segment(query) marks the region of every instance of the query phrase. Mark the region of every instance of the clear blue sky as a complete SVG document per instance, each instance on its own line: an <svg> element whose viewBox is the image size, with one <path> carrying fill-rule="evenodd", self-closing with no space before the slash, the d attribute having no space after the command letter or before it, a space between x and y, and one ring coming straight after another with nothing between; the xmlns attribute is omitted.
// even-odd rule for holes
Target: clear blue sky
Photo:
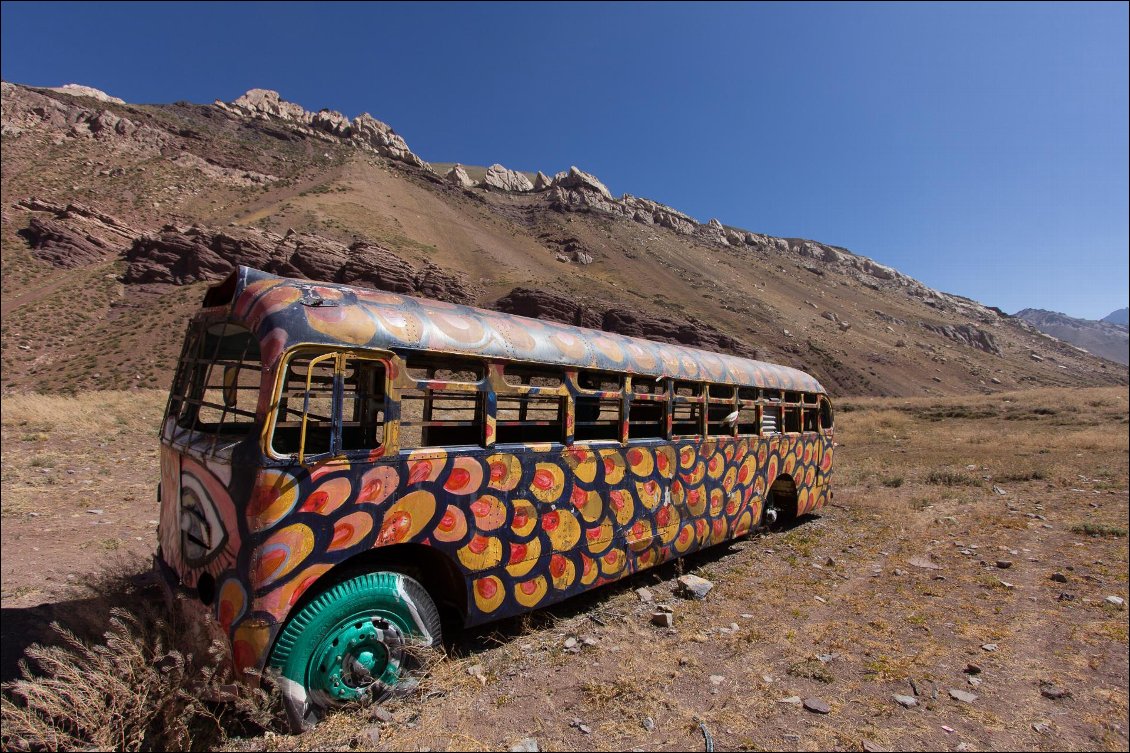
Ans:
<svg viewBox="0 0 1130 753"><path fill-rule="evenodd" d="M1040 307L1094 319L1128 304L1128 4L694 5L483 5L3 3L2 77L31 85L88 84L135 103L230 100L252 87L272 88L309 109L328 107L353 115L366 111L390 123L424 159L552 172L575 164L597 175L612 189L660 200L696 216L775 235L804 237L850 248L939 288L1003 308Z"/></svg>

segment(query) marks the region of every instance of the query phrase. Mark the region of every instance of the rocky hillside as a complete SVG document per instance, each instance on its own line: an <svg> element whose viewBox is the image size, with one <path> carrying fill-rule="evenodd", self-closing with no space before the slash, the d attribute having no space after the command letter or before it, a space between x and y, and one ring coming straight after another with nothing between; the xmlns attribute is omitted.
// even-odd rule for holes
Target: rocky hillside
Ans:
<svg viewBox="0 0 1130 753"><path fill-rule="evenodd" d="M36 89L3 83L2 388L5 392L167 384L187 317L198 305L205 286L241 262L288 275L350 283L455 301L762 358L810 370L836 394L904 395L982 391L1033 386L1127 384L1127 370L1046 335L998 310L940 291L851 251L804 239L772 237L712 220L705 222L647 198L614 194L596 177L575 167L528 174L501 166L428 165L393 128L367 114L351 118L332 110L310 112L266 90L252 90L232 103L131 105L89 88Z"/></svg>
<svg viewBox="0 0 1130 753"><path fill-rule="evenodd" d="M1077 319L1061 313L1038 309L1024 309L1014 316L1030 324L1040 331L1083 349L1093 354L1117 363L1125 365L1130 364L1130 331L1125 324L1112 323L1108 318L1100 321ZM1110 316L1115 316L1120 312L1115 312Z"/></svg>

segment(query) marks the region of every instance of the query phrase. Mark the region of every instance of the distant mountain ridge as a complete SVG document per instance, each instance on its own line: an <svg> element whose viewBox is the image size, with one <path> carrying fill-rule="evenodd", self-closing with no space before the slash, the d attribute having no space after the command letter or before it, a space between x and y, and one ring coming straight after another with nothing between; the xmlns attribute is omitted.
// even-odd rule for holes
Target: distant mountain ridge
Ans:
<svg viewBox="0 0 1130 753"><path fill-rule="evenodd" d="M1125 322L1127 310L1118 311L1099 321L1074 318L1061 313L1038 309L1025 309L1014 315L1045 333L1084 349L1093 354L1121 364L1130 364L1130 330ZM1111 320L1122 314L1122 322Z"/></svg>
<svg viewBox="0 0 1130 753"><path fill-rule="evenodd" d="M1119 325L1125 325L1130 326L1130 307L1126 307L1113 312L1102 319L1101 321Z"/></svg>

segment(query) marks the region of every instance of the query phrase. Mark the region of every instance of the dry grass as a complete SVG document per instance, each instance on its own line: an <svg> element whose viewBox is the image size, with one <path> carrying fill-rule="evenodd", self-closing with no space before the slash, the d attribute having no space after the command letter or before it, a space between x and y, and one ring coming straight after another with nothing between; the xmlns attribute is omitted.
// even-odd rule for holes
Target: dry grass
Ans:
<svg viewBox="0 0 1130 753"><path fill-rule="evenodd" d="M386 705L392 721L380 722L366 709L345 710L302 737L276 734L238 738L235 712L217 724L187 700L155 695L180 720L163 723L178 736L189 728L194 746L242 750L398 749L498 750L534 736L543 749L701 749L704 723L720 749L859 749L865 741L896 749L941 749L963 743L978 749L1126 749L1127 612L1104 602L1106 594L1126 595L1128 580L1125 529L1128 473L1126 394L1113 389L1033 392L971 398L858 400L838 416L834 506L791 530L715 548L546 610L476 631L451 631L446 655L429 659L416 693ZM684 570L709 578L716 587L702 603L677 599L673 579ZM658 630L634 590L643 585L675 610L675 630ZM6 400L4 432L45 429L48 439L35 445L53 453L63 415L35 424L30 406L19 407L27 426L10 426ZM970 661L984 666L976 705L953 703L946 689L970 687L962 670ZM1072 707L1039 696L1041 678L1051 678L1073 691ZM819 718L781 700L793 696L825 698L833 712ZM911 680L920 688L920 707L905 711L891 700L891 693L911 693ZM947 472L978 483L930 483L931 475ZM574 654L563 649L569 637L597 639ZM1031 730L1042 719L1056 719L1047 735ZM148 710L133 708L135 730ZM481 664L484 684L467 672ZM1050 580L1052 572L1066 573L1067 584ZM1008 570L996 568L998 558L1014 562ZM163 682L146 674L138 682Z"/></svg>
<svg viewBox="0 0 1130 753"><path fill-rule="evenodd" d="M152 590L141 587L136 561L123 569L107 571L77 595L85 596L82 613L69 614L70 628L54 622L50 644L32 644L20 664L21 678L4 684L2 701L2 748L8 750L98 749L103 750L171 750L208 748L235 732L259 732L277 725L279 703L265 691L234 683L225 646L219 642L209 645L193 638L195 631L154 604ZM90 633L100 617L106 621L102 636L92 639L80 637L79 633Z"/></svg>
<svg viewBox="0 0 1130 753"><path fill-rule="evenodd" d="M7 395L3 400L3 426L30 434L46 434L57 431L62 434L111 435L127 432L141 432L155 436L168 393L160 390L143 389L82 393L72 396L31 393Z"/></svg>

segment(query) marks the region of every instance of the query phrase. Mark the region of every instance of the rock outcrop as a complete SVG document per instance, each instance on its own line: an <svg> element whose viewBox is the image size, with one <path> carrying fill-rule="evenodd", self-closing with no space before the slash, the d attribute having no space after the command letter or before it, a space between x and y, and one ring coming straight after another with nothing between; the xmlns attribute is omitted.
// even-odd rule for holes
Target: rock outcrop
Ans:
<svg viewBox="0 0 1130 753"><path fill-rule="evenodd" d="M0 132L5 137L19 137L27 133L41 133L47 135L58 145L72 138L91 138L117 144L128 143L134 151L140 150L147 154L156 153L170 142L170 136L163 131L119 114L109 109L87 107L67 98L60 99L28 87L2 82L0 86Z"/></svg>
<svg viewBox="0 0 1130 753"><path fill-rule="evenodd" d="M238 186L251 186L268 184L280 180L277 176L270 175L254 171L229 168L216 165L190 152L182 152L170 160L173 164L198 171L220 183Z"/></svg>
<svg viewBox="0 0 1130 753"><path fill-rule="evenodd" d="M87 86L73 83L69 83L59 87L47 87L51 91L77 96L87 97L113 104L127 104L124 100L109 95L101 90Z"/></svg>
<svg viewBox="0 0 1130 753"><path fill-rule="evenodd" d="M569 188L557 185L555 177L555 184L546 194L550 208L557 211L568 212L596 212L617 216L644 224L652 224L667 228L682 234L693 234L700 225L695 219L663 204L625 194L621 199L611 198L595 190L586 190L582 188Z"/></svg>
<svg viewBox="0 0 1130 753"><path fill-rule="evenodd" d="M56 220L39 217L32 217L27 227L19 230L18 234L27 240L35 256L58 267L71 268L82 266L100 260L113 254L115 249L97 236L82 231Z"/></svg>
<svg viewBox="0 0 1130 753"><path fill-rule="evenodd" d="M389 126L366 113L351 119L336 111L325 109L315 112L306 111L301 105L283 100L277 91L262 89L252 89L231 103L216 100L213 106L231 115L283 123L307 135L340 140L360 148L375 152L385 157L426 169L431 168L410 150L406 142Z"/></svg>
<svg viewBox="0 0 1130 753"><path fill-rule="evenodd" d="M567 189L594 191L599 194L605 199L611 201L613 197L608 188L594 176L581 170L572 165L567 172L558 173L552 181L552 185Z"/></svg>
<svg viewBox="0 0 1130 753"><path fill-rule="evenodd" d="M957 343L999 356L1004 355L992 334L969 324L955 326L951 325L940 325L923 322L922 327L930 331L943 336Z"/></svg>
<svg viewBox="0 0 1130 753"><path fill-rule="evenodd" d="M496 163L488 168L481 184L482 186L511 192L529 192L534 190L534 186L525 175L517 171L507 169L502 165Z"/></svg>
<svg viewBox="0 0 1130 753"><path fill-rule="evenodd" d="M461 164L457 163L444 175L446 181L461 188L472 188L475 184Z"/></svg>
<svg viewBox="0 0 1130 753"><path fill-rule="evenodd" d="M453 302L470 303L475 299L474 290L460 277L429 263L418 269L386 247L365 241L356 241L348 246L316 235L290 232L284 236L254 228L231 227L221 230L196 226L185 228L168 225L160 231L138 237L126 254L128 266L122 280L128 284L151 283L186 284L199 281L217 281L226 276L235 265L246 265L284 276L342 283Z"/></svg>
<svg viewBox="0 0 1130 753"><path fill-rule="evenodd" d="M778 254L818 260L823 266L807 266L818 274L823 274L824 268L831 267L867 287L903 288L908 295L921 299L930 306L987 323L995 323L1000 317L989 308L970 300L936 291L890 267L840 248L806 240L771 237L724 225L719 219L712 219L704 223L667 205L627 194L618 199L594 176L573 167L568 171L556 174L545 194L549 208L562 212L594 212L661 227L706 243L768 254ZM969 342L975 342L988 347L982 340L974 337Z"/></svg>
<svg viewBox="0 0 1130 753"><path fill-rule="evenodd" d="M72 268L101 260L122 252L139 232L116 218L91 207L75 203L61 205L30 198L17 202L16 206L33 213L26 226L17 233L30 244L33 255L57 267Z"/></svg>
<svg viewBox="0 0 1130 753"><path fill-rule="evenodd" d="M693 318L678 319L645 315L637 311L595 302L585 303L546 291L527 288L516 288L496 302L494 308L504 312L654 340L680 344L749 357L756 356L754 349L708 324Z"/></svg>
<svg viewBox="0 0 1130 753"><path fill-rule="evenodd" d="M538 170L533 183L533 190L538 192L548 190L552 185L552 180L542 172Z"/></svg>

